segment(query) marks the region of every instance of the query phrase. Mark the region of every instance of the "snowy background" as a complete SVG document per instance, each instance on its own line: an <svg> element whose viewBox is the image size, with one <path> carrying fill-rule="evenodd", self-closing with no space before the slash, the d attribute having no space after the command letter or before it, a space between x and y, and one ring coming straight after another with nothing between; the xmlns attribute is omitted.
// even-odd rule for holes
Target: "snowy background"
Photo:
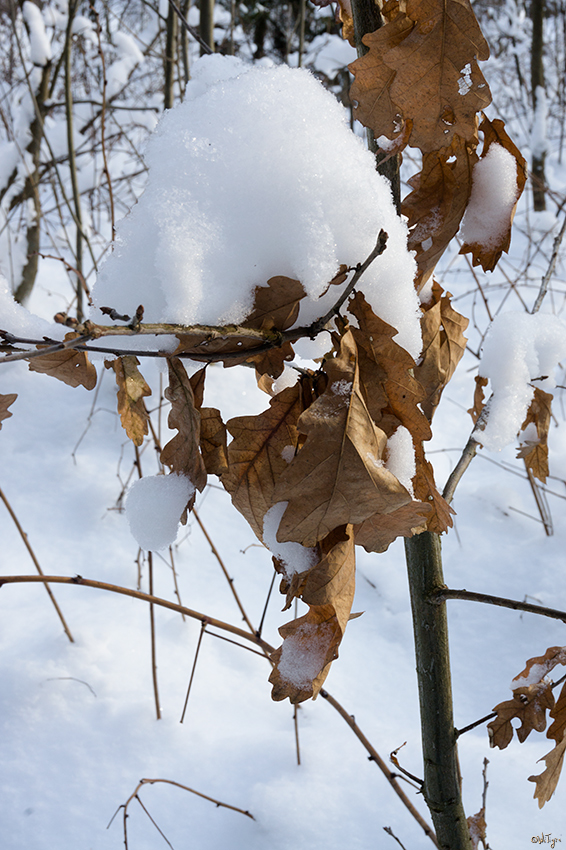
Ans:
<svg viewBox="0 0 566 850"><path fill-rule="evenodd" d="M269 666L260 656L206 634L203 639L184 722L179 723L201 625L164 609L155 608L161 720L155 720L147 604L87 587L51 585L75 640L69 643L43 586L21 584L0 588L0 841L9 850L112 850L123 847L122 811L107 825L142 777L171 780L253 814L255 821L166 783L142 788L139 797L172 846L207 850L398 847L382 827L390 827L407 850L431 846L342 718L322 698L297 710L301 765L297 760L292 706L270 701ZM124 488L135 479L132 448L120 426L113 375L100 367L99 388L92 394L31 372L21 362L1 366L0 393L18 392L11 419L2 422L0 487L17 515L45 574L83 577L148 590L147 563L138 575L138 550L120 506ZM480 451L455 493L455 528L442 539L447 586L533 601L566 611L566 447L561 389L557 390L550 436L551 462L546 494L554 533L547 536L513 445L498 452ZM402 540L380 556L358 552L357 595L352 609L365 614L351 622L325 687L350 713L383 758L404 743L399 762L414 775L421 775L420 738L411 619ZM457 309L471 317L470 346L437 411L429 454L442 487L468 438L477 352L492 313L532 306L561 220L566 181L557 123L549 135L548 180L554 191L546 213L533 214L529 188L520 205L510 254L491 277L470 269L467 257L451 252L443 263L441 283L454 294ZM529 658L566 642L564 624L543 617L454 600L449 607L456 726L465 728L511 695L508 685ZM543 770L536 762L551 749L551 741L534 732L522 746L515 739L505 751L490 750L485 725L462 735L459 745L465 809L471 815L481 808L483 759L488 757L487 832L492 850L525 847L542 834L566 841L563 778L554 797L540 812L527 777ZM271 557L214 482L197 499L198 514L224 561L251 622L259 625L272 577ZM182 604L238 626L243 624L228 583L198 524L191 517L173 549ZM205 405L220 407L224 418L262 411L268 403L248 369L208 369ZM528 158L530 141L541 143L540 121L532 138L529 114L508 106L510 63L496 57L485 67L496 103L490 114L507 118L507 129ZM28 306L32 313L49 320L67 296L69 287L60 263L46 260ZM0 504L1 573L31 574L35 570L13 521ZM150 850L168 845L135 799L128 808L129 850ZM149 401L157 425L166 433L167 406L158 403L165 378L153 362L144 359L140 368L155 392ZM277 627L294 615L280 613L282 599L273 592L262 632L270 644L278 645ZM154 593L176 599L171 564L154 555ZM560 262L543 309L561 316L565 291L564 264ZM144 476L158 470L154 447L148 443L140 455ZM340 56L345 46L336 40L318 58L326 68L334 48ZM499 17L487 32L494 42L508 33ZM428 822L428 812L416 791L407 785L406 791Z"/></svg>

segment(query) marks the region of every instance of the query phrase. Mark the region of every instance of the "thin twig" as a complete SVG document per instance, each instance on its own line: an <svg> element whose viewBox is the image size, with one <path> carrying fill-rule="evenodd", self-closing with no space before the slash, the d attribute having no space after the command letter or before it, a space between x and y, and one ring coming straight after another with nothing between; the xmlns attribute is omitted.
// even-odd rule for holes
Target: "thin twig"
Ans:
<svg viewBox="0 0 566 850"><path fill-rule="evenodd" d="M136 794L135 798L151 822L168 845L172 850L174 850L173 846L167 838L152 816L150 814L148 810L141 800L138 794Z"/></svg>
<svg viewBox="0 0 566 850"><path fill-rule="evenodd" d="M186 31L196 40L205 53L212 54L213 52L211 48L201 37L197 30L189 24L185 17L182 13L180 9L174 1L175 0L168 0L172 8L173 8Z"/></svg>
<svg viewBox="0 0 566 850"><path fill-rule="evenodd" d="M201 628L198 640L194 658L190 676L180 722L182 724L184 720L195 672L197 663L204 634L206 627L205 621L201 621Z"/></svg>
<svg viewBox="0 0 566 850"><path fill-rule="evenodd" d="M90 339L90 335L82 335L74 339L59 342L52 345L46 345L46 343L41 341L35 341L32 343L43 347L32 351L22 352L17 354L7 355L0 359L0 363L31 359L70 349L77 349ZM13 340L9 339L8 342L19 342L19 340Z"/></svg>
<svg viewBox="0 0 566 850"><path fill-rule="evenodd" d="M554 240L552 253L547 270L542 279L540 289L532 309L531 313L534 314L540 309L543 300L547 292L550 280L554 272L558 256L559 249L566 231L566 217L565 217L560 230Z"/></svg>
<svg viewBox="0 0 566 850"><path fill-rule="evenodd" d="M9 501L0 487L0 497L7 509L34 564L40 576L44 578L44 573L30 544L26 533L23 529ZM64 630L70 642L74 642L74 639L60 608L48 583L45 581L45 588L61 622Z"/></svg>
<svg viewBox="0 0 566 850"><path fill-rule="evenodd" d="M533 613L566 622L566 612L530 603L471 591L445 588L439 588L430 596L430 601L439 604L446 600L453 599L457 599L480 602L496 606Z"/></svg>
<svg viewBox="0 0 566 850"><path fill-rule="evenodd" d="M258 637L261 636L269 602L277 574L274 570L266 599L259 626L257 632Z"/></svg>
<svg viewBox="0 0 566 850"><path fill-rule="evenodd" d="M161 714L157 674L156 651L155 619L153 602L150 602L149 608L150 614L151 655L152 676L156 713L157 720L161 719ZM149 591L149 595L153 598L153 553L149 550L148 555Z"/></svg>
<svg viewBox="0 0 566 850"><path fill-rule="evenodd" d="M407 850L399 839L394 833L391 827L383 827L384 831L388 834L391 835L403 850Z"/></svg>

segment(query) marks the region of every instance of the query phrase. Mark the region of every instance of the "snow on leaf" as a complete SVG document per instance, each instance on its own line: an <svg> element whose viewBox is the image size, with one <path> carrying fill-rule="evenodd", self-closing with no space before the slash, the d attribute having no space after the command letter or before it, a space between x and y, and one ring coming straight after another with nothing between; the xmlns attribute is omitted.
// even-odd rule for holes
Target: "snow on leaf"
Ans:
<svg viewBox="0 0 566 850"><path fill-rule="evenodd" d="M151 390L138 369L139 361L135 356L125 355L112 361L105 361L105 367L114 369L118 391L118 411L120 415L122 426L135 445L140 446L148 432L148 416L143 398L151 395Z"/></svg>
<svg viewBox="0 0 566 850"><path fill-rule="evenodd" d="M413 190L402 202L402 213L407 216L410 233L408 243L409 250L415 250L418 269L416 285L419 292L429 279L438 261L458 230L470 196L472 183L472 169L478 158L475 152L475 147L456 135L447 147L423 154L422 170L407 181Z"/></svg>
<svg viewBox="0 0 566 850"><path fill-rule="evenodd" d="M29 363L29 370L50 375L72 387L82 386L91 391L96 386L97 378L96 368L89 360L86 352L72 349L65 349L31 359ZM65 341L77 338L79 334L72 332L65 335ZM45 346L39 345L35 347L39 350Z"/></svg>
<svg viewBox="0 0 566 850"><path fill-rule="evenodd" d="M513 699L502 702L493 708L498 716L487 725L491 747L507 748L513 736L513 727L511 721L516 718L521 721L521 725L517 730L517 737L521 743L525 741L532 730L542 732L546 727L546 710L554 708L554 700L550 682L542 681L530 685L518 687L513 690Z"/></svg>
<svg viewBox="0 0 566 850"><path fill-rule="evenodd" d="M358 103L355 116L377 136L385 135L392 139L395 134L395 121L412 119L413 127L409 144L425 152L436 151L449 145L455 135L474 143L477 139L476 113L487 106L492 98L476 59L488 59L489 50L468 0L407 0L404 11L376 32L363 36L369 52L349 66L356 79L350 94ZM463 67L467 69L465 94L461 84Z"/></svg>
<svg viewBox="0 0 566 850"><path fill-rule="evenodd" d="M538 800L539 808L542 808L546 802L548 802L554 793L559 779L563 763L566 746L566 735L560 742L556 744L555 748L541 759L539 761L545 760L546 768L542 774L528 777L528 780L536 783L534 798Z"/></svg>
<svg viewBox="0 0 566 850"><path fill-rule="evenodd" d="M206 483L206 470L199 450L201 421L200 414L195 403L195 396L191 382L182 363L178 358L170 357L168 361L169 373L169 385L165 392L165 396L172 403L168 419L169 428L178 432L163 448L160 456L161 462L170 468L172 472L187 476L195 487L201 492ZM200 373L196 374L195 387L199 393Z"/></svg>
<svg viewBox="0 0 566 850"><path fill-rule="evenodd" d="M529 659L526 664L525 669L512 680L511 686L513 690L524 685L538 684L546 676L559 664L566 665L566 647L554 646L547 649L544 656L536 657Z"/></svg>
<svg viewBox="0 0 566 850"><path fill-rule="evenodd" d="M551 407L553 396L537 387L534 391L533 399L528 409L526 418L521 428L521 432L525 432L530 423L535 425L537 434L537 440L523 439L521 433L519 437L521 447L517 454L517 458L523 458L526 466L531 470L534 476L544 483L549 473L548 460L548 436L551 419Z"/></svg>
<svg viewBox="0 0 566 850"><path fill-rule="evenodd" d="M16 392L11 394L0 394L0 430L2 426L2 421L12 416L12 412L7 409L14 403L17 398Z"/></svg>
<svg viewBox="0 0 566 850"><path fill-rule="evenodd" d="M222 475L222 484L230 495L234 505L249 523L261 541L263 532L263 520L266 513L280 499L273 499L273 493L276 481L288 464L281 454L286 445L296 445L298 439L297 422L304 409L304 383L310 384L310 378L303 378L296 384L283 390L271 399L269 408L259 415L236 417L228 421L226 428L234 438L228 448L228 470Z"/></svg>
<svg viewBox="0 0 566 850"><path fill-rule="evenodd" d="M355 588L355 566L354 543L351 525L336 529L320 543L320 561L304 573L299 575L302 600L310 606L307 614L281 627L278 631L284 640L282 646L271 656L275 666L268 680L273 684L272 698L279 701L288 697L292 704L316 697L329 671L331 662L338 656L338 648L343 636L350 614Z"/></svg>
<svg viewBox="0 0 566 850"><path fill-rule="evenodd" d="M508 252L511 238L511 227L519 199L526 183L527 171L526 161L505 130L503 121L496 118L492 123L484 116L480 129L484 134L484 143L481 158L474 168L472 189L469 206L462 222L462 237L464 241L459 253L472 253L472 265L481 265L484 271L493 271L503 252Z"/></svg>
<svg viewBox="0 0 566 850"><path fill-rule="evenodd" d="M422 404L422 408L427 418L431 421L445 387L452 377L460 360L464 353L467 339L463 334L470 322L451 307L451 293L445 293L435 280L432 287L433 296L432 301L423 306L423 314L421 322L423 341L423 349L419 364L415 370L415 377L424 389L425 396Z"/></svg>
<svg viewBox="0 0 566 850"><path fill-rule="evenodd" d="M306 442L280 476L275 489L274 500L289 503L281 521L277 537L281 541L294 541L310 548L339 526L359 523L376 513L388 513L411 501L411 496L392 473L376 462L383 458L387 438L385 432L375 424L368 409L360 383L356 344L351 331L347 331L341 339L339 352L335 358L325 362L324 369L328 377L328 388L302 415L298 423L298 430L307 436Z"/></svg>

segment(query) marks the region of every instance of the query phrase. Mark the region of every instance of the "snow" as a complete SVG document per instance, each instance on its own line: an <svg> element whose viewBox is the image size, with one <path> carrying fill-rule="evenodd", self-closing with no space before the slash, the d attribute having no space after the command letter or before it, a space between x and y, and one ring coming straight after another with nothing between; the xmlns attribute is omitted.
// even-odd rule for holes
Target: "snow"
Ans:
<svg viewBox="0 0 566 850"><path fill-rule="evenodd" d="M263 534L263 542L273 555L280 560L285 568L287 577L291 578L293 574L304 572L317 562L317 553L315 548L307 548L298 543L290 542L278 542L277 537L277 532L283 515L289 503L284 501L275 504L267 512L264 517ZM293 447L285 447L284 451L290 449L294 452ZM292 459L293 455L290 455L288 462Z"/></svg>
<svg viewBox="0 0 566 850"><path fill-rule="evenodd" d="M309 297L302 302L298 323L310 322L324 313L339 296L339 286L321 297L341 263L354 266L370 255L381 227L390 235L386 249L365 274L361 285L368 300L380 316L399 330L396 340L416 356L421 347L417 297L413 288L414 262L406 247L406 225L395 215L388 183L375 172L372 156L346 126L341 107L310 73L299 68L250 66L230 56L203 56L194 66L184 102L164 115L145 152L150 175L147 189L129 216L118 226L119 244L104 266L93 290L94 303L130 313L143 300L146 320L212 324L242 321L251 310L254 290L276 274L300 279Z"/></svg>
<svg viewBox="0 0 566 850"><path fill-rule="evenodd" d="M133 37L127 33L123 32L116 32L113 37L115 45L119 58L110 64L106 72L107 84L106 95L109 99L122 90L127 83L129 76L138 63L143 62L144 58L143 54L137 46Z"/></svg>
<svg viewBox="0 0 566 850"><path fill-rule="evenodd" d="M0 272L0 329L7 330L15 336L40 340L45 336L57 339L62 339L61 326L47 321L32 313L23 306L15 302L6 278Z"/></svg>
<svg viewBox="0 0 566 850"><path fill-rule="evenodd" d="M537 86L535 92L535 109L533 117L533 124L530 139L531 152L533 157L540 158L546 153L548 145L547 136L547 117L548 107L545 89L541 86Z"/></svg>
<svg viewBox="0 0 566 850"><path fill-rule="evenodd" d="M52 59L51 45L45 29L45 25L41 10L34 3L29 0L25 0L22 9L23 15L30 32L30 58L34 65L40 66L44 66Z"/></svg>
<svg viewBox="0 0 566 850"><path fill-rule="evenodd" d="M134 483L128 492L125 505L127 517L131 532L141 548L147 551L157 551L165 549L176 541L181 516L195 489L188 477L175 473L141 478Z"/></svg>
<svg viewBox="0 0 566 850"><path fill-rule="evenodd" d="M489 379L493 396L490 401L489 413L485 429L477 432L476 437L484 447L496 452L514 442L524 420L536 386L549 392L555 385L553 375L560 360L566 357L566 324L556 316L539 313L534 314L511 312L500 314L492 323L483 346L479 374Z"/></svg>
<svg viewBox="0 0 566 850"><path fill-rule="evenodd" d="M320 624L314 632L312 624L305 623L297 628L295 633L287 637L283 645L283 651L278 665L278 669L282 680L298 687L305 687L310 685L323 666L330 640L334 631L331 624Z"/></svg>
<svg viewBox="0 0 566 850"><path fill-rule="evenodd" d="M412 436L405 426L399 426L395 432L389 438L387 442L386 468L393 474L408 491L414 497L412 480L416 472L415 454Z"/></svg>
<svg viewBox="0 0 566 850"><path fill-rule="evenodd" d="M486 248L495 247L504 235L509 226L510 217L518 195L515 159L510 152L497 143L492 143L486 155L474 165L471 197L460 228L459 236L466 244L478 244Z"/></svg>

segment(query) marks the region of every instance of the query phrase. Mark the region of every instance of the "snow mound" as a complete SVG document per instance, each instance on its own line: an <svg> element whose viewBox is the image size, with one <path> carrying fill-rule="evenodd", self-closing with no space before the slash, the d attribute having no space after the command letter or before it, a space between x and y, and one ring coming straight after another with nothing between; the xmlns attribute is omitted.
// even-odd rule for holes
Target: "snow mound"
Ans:
<svg viewBox="0 0 566 850"><path fill-rule="evenodd" d="M241 322L251 310L254 290L276 274L299 279L307 292L298 321L310 321L323 314L339 295L338 286L320 299L341 264L356 265L370 255L381 227L390 235L385 252L365 274L361 285L376 313L399 330L397 341L416 356L421 347L418 304L413 285L415 262L406 247L406 224L396 215L387 181L376 173L373 157L346 125L343 108L307 70L285 67L256 67L230 56L204 56L195 63L184 102L164 115L147 146L148 185L137 205L118 227L118 245L101 270L93 294L95 304L131 314L143 302L146 321L217 324Z"/></svg>
<svg viewBox="0 0 566 850"><path fill-rule="evenodd" d="M126 499L125 509L131 532L140 547L147 551L158 551L166 548L176 540L181 515L195 490L188 477L173 473L168 475L160 475L141 478L132 485Z"/></svg>

